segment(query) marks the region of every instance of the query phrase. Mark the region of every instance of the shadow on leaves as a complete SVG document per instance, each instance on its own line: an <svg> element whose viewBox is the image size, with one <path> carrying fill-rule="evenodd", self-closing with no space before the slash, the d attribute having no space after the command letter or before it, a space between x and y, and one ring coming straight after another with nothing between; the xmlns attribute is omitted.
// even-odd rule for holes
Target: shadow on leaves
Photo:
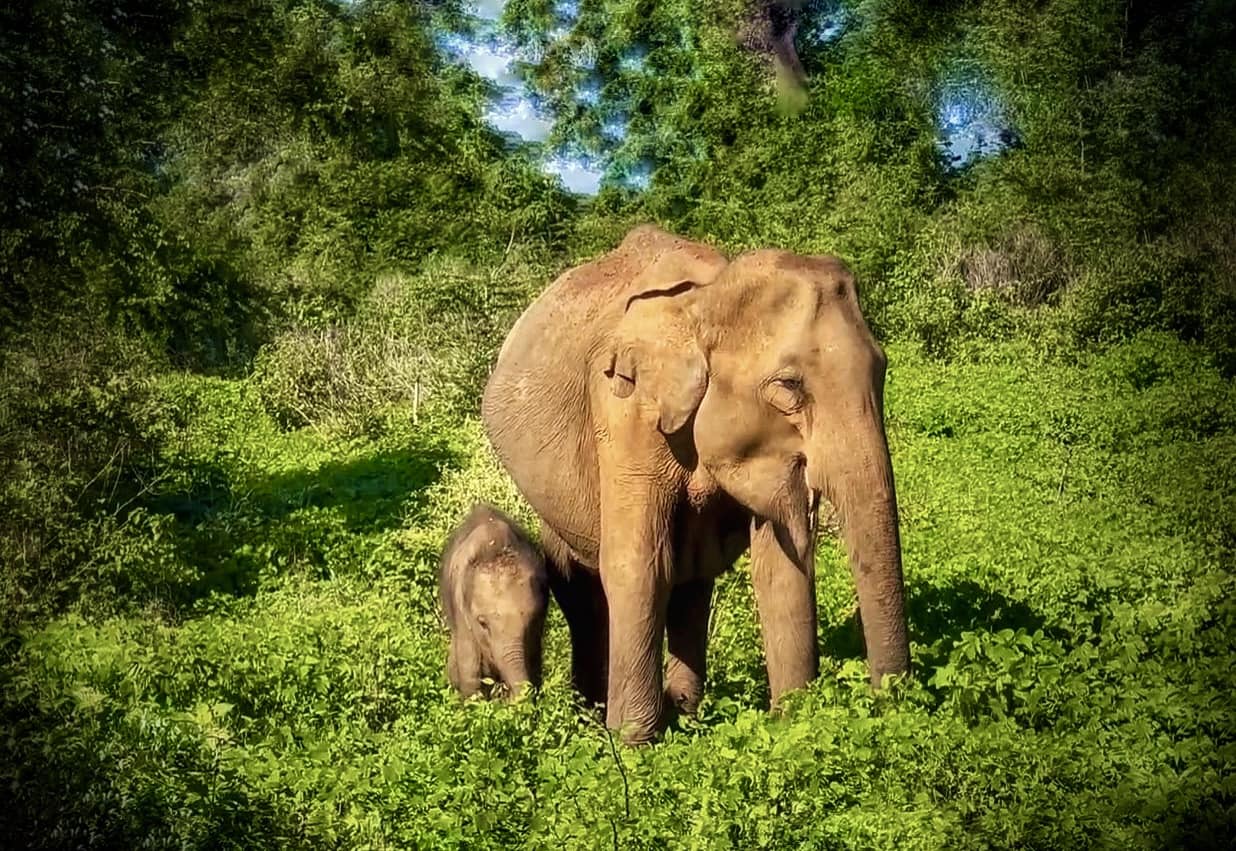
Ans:
<svg viewBox="0 0 1236 851"><path fill-rule="evenodd" d="M994 632L1003 629L1023 629L1030 632L1040 629L1050 632L1044 619L1025 604L970 580L965 580L945 586L925 585L907 586L907 613L911 641L916 644L929 646L946 656L964 632L980 630ZM855 610L851 616L838 623L822 624L819 647L821 655L841 659L865 659L866 653L859 611Z"/></svg>
<svg viewBox="0 0 1236 851"><path fill-rule="evenodd" d="M425 491L458 459L441 441L428 440L422 445L323 465L316 469L272 476L244 488L230 481L226 471L214 463L195 467L188 478L195 486L183 492L163 494L145 504L146 511L174 516L175 556L193 578L182 582L168 594L174 606L183 607L214 593L237 596L255 593L264 575L299 570L315 577L360 570L372 552L372 536L395 527L423 500Z"/></svg>

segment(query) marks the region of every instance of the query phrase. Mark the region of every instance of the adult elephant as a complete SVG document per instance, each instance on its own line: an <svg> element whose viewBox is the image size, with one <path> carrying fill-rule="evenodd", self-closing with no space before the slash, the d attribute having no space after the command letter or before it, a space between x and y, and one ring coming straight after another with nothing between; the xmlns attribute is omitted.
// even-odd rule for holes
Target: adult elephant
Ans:
<svg viewBox="0 0 1236 851"><path fill-rule="evenodd" d="M588 701L607 704L607 723L635 743L656 736L666 708L694 712L704 683L707 628L714 580L749 547L772 702L818 675L813 555L820 494L839 510L856 582L872 680L909 667L896 497L881 410L886 359L860 313L852 275L839 259L771 250L747 252L731 260L709 247L646 225L631 230L616 250L561 274L521 315L505 341L484 393L482 415L490 441L519 489L540 518L552 589L572 632L573 682ZM662 636L670 657L662 682Z"/></svg>

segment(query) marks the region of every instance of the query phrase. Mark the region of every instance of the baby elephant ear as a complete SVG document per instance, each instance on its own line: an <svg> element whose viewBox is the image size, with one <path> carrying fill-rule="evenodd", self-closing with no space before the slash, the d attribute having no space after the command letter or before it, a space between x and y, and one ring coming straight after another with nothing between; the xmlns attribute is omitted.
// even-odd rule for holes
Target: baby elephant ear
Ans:
<svg viewBox="0 0 1236 851"><path fill-rule="evenodd" d="M643 297L631 299L617 330L605 373L610 380L612 393L619 398L627 398L638 388L657 403L659 431L668 435L681 430L693 415L704 397L708 384L708 365L687 315L668 297ZM674 293L690 287L690 282L683 282L662 292Z"/></svg>

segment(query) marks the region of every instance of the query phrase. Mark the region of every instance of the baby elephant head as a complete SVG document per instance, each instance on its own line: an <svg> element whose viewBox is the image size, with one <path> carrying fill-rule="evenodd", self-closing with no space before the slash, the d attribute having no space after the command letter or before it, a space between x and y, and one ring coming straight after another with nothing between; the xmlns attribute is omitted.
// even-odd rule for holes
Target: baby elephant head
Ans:
<svg viewBox="0 0 1236 851"><path fill-rule="evenodd" d="M507 550L480 565L471 590L470 610L473 615L475 637L490 672L508 688L512 696L520 694L527 682L540 689L542 682L542 641L547 609L548 593L543 561L538 553L534 559L525 552Z"/></svg>

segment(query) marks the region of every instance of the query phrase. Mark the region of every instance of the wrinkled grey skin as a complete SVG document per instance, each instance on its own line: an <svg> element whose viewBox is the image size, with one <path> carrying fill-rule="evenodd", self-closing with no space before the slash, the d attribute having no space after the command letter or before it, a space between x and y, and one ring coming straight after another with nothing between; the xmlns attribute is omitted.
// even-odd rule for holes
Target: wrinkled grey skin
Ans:
<svg viewBox="0 0 1236 851"><path fill-rule="evenodd" d="M650 225L634 228L614 251L563 273L523 313L507 336L485 391L481 416L498 457L540 519L551 588L571 631L574 684L588 702L605 704L608 724L633 744L653 739L671 711L694 712L704 685L707 631L714 580L748 549L773 703L818 675L813 555L821 496L835 506L842 523L857 589L872 681L878 688L884 674L908 671L909 660L896 495L883 422L884 355L859 310L853 275L837 257L758 249L733 258ZM667 639L669 661L662 671L662 644Z"/></svg>
<svg viewBox="0 0 1236 851"><path fill-rule="evenodd" d="M493 697L490 688L481 681L488 677L512 696L520 694L527 682L539 688L542 681L542 642L548 599L544 556L514 521L493 506L478 503L451 536L441 558L439 574L442 609L451 637L447 663L448 681L465 697L477 694Z"/></svg>

